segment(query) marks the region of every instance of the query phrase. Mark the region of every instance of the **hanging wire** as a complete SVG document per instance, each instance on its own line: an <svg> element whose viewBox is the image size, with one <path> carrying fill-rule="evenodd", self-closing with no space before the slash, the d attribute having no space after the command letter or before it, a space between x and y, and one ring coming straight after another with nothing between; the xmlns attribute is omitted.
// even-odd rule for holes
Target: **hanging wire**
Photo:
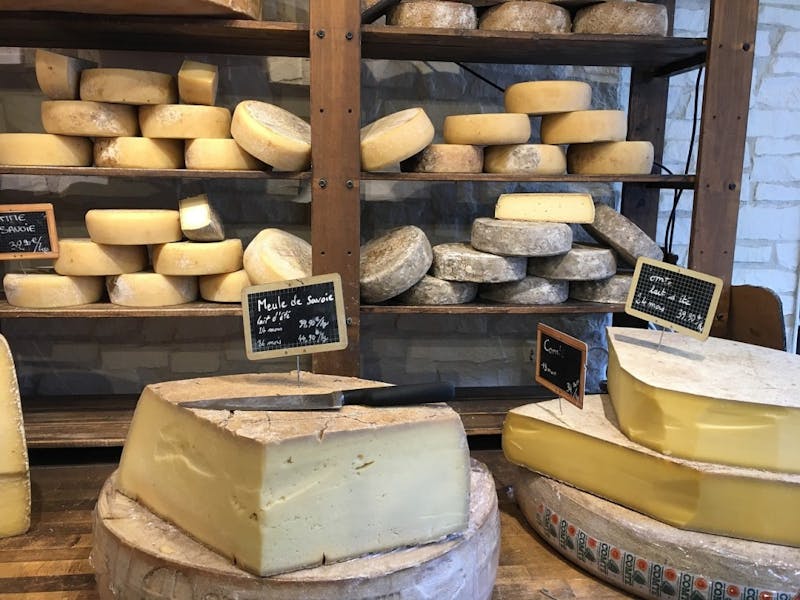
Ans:
<svg viewBox="0 0 800 600"><path fill-rule="evenodd" d="M484 76L473 69L460 62L455 62L460 68L486 83L492 87L504 93L506 89L504 88L493 81ZM426 60L426 64L430 67L430 63Z"/></svg>

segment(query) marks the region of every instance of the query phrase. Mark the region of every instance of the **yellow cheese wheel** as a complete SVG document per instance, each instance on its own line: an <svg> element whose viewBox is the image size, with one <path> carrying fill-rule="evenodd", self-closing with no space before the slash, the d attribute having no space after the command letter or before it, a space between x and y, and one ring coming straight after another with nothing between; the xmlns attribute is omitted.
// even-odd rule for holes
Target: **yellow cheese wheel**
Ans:
<svg viewBox="0 0 800 600"><path fill-rule="evenodd" d="M434 127L424 110L418 107L404 110L387 115L361 128L360 134L361 144L361 162L363 171L376 171L400 162L414 155L430 144L434 136Z"/></svg>
<svg viewBox="0 0 800 600"><path fill-rule="evenodd" d="M487 113L481 114L449 115L445 118L443 128L443 136L446 143L457 144L486 145L519 144L527 142L531 135L531 129L530 120L527 114L513 113Z"/></svg>
<svg viewBox="0 0 800 600"><path fill-rule="evenodd" d="M234 272L211 275L199 276L199 286L200 296L207 301L216 302L241 302L242 290L252 285L246 271L243 268Z"/></svg>
<svg viewBox="0 0 800 600"><path fill-rule="evenodd" d="M35 49L35 71L38 84L43 93L52 100L76 100L79 96L79 87L81 72L85 69L96 67L94 63L41 49Z"/></svg>
<svg viewBox="0 0 800 600"><path fill-rule="evenodd" d="M591 195L582 193L510 193L500 195L495 208L495 219L520 221L531 221L565 223L592 223L595 213L593 200Z"/></svg>
<svg viewBox="0 0 800 600"><path fill-rule="evenodd" d="M169 139L154 139L139 137L98 138L94 144L94 157L95 165L99 167L120 168L169 169L178 169L184 166L184 145L181 140Z"/></svg>
<svg viewBox="0 0 800 600"><path fill-rule="evenodd" d="M567 113L546 115L542 117L541 130L541 139L544 144L561 144L586 143L604 141L624 141L627 134L627 118L624 111L614 110L586 110Z"/></svg>
<svg viewBox="0 0 800 600"><path fill-rule="evenodd" d="M86 69L82 73L80 83L80 99L85 100L137 105L152 104L169 104L177 102L177 87L174 79L171 75L157 72L129 69L105 68Z"/></svg>
<svg viewBox="0 0 800 600"><path fill-rule="evenodd" d="M43 126L46 132L54 134L93 137L137 136L139 130L137 113L135 107L125 105L88 101L67 100L43 101L41 107L41 117Z"/></svg>
<svg viewBox="0 0 800 600"><path fill-rule="evenodd" d="M621 141L619 142L601 142L586 144L573 144L569 146L567 155L569 173L589 175L625 175L648 174L652 171L654 156L654 147L650 141Z"/></svg>
<svg viewBox="0 0 800 600"><path fill-rule="evenodd" d="M149 307L178 305L190 302L197 298L197 277L189 276L169 276L151 272L133 273L106 277L106 285L111 303L133 307Z"/></svg>
<svg viewBox="0 0 800 600"><path fill-rule="evenodd" d="M190 60L184 60L178 74L178 87L180 102L186 104L196 104L214 106L216 99L218 84L218 66Z"/></svg>
<svg viewBox="0 0 800 600"><path fill-rule="evenodd" d="M560 146L541 144L511 144L513 145L491 146L486 148L484 154L484 170L489 173L509 174L560 175L566 172L566 159L563 151Z"/></svg>
<svg viewBox="0 0 800 600"><path fill-rule="evenodd" d="M59 256L54 263L54 267L57 273L63 275L90 276L102 276L141 271L147 266L148 262L147 250L145 246L128 246L99 244L87 238L77 238L67 239L61 238L59 242Z"/></svg>
<svg viewBox="0 0 800 600"><path fill-rule="evenodd" d="M231 124L231 135L242 148L260 160L281 171L301 171L309 168L311 157L311 138L310 125L295 115L277 106L259 101L247 100L238 104L234 112Z"/></svg>
<svg viewBox="0 0 800 600"><path fill-rule="evenodd" d="M45 273L7 273L2 281L8 303L13 306L28 308L54 308L74 306L97 302L103 296L103 277L82 277Z"/></svg>
<svg viewBox="0 0 800 600"><path fill-rule="evenodd" d="M405 27L436 28L475 29L478 23L475 8L469 4L444 0L404 0L393 7L387 14L387 25Z"/></svg>
<svg viewBox="0 0 800 600"><path fill-rule="evenodd" d="M187 169L208 170L261 170L265 168L264 164L246 151L233 139L213 138L188 139L185 143L185 164Z"/></svg>
<svg viewBox="0 0 800 600"><path fill-rule="evenodd" d="M408 172L443 173L480 173L483 169L484 156L483 148L479 146L458 144L431 144L415 155L409 158L401 163L401 170Z"/></svg>
<svg viewBox="0 0 800 600"><path fill-rule="evenodd" d="M254 285L307 277L312 273L312 253L311 245L303 239L288 232L274 228L261 230L248 245L244 252L243 263L249 277Z"/></svg>
<svg viewBox="0 0 800 600"><path fill-rule="evenodd" d="M236 238L213 242L200 242L186 241L174 242L157 245L152 248L152 259L154 272L166 275L207 275L232 272L242 268L243 247L241 240Z"/></svg>
<svg viewBox="0 0 800 600"><path fill-rule="evenodd" d="M92 145L90 141L81 137L73 137L49 134L33 133L0 133L0 164L14 166L90 166L92 162Z"/></svg>
<svg viewBox="0 0 800 600"><path fill-rule="evenodd" d="M555 113L569 112L589 109L591 105L592 89L588 83L577 81L530 81L513 84L506 89L504 96L505 111L515 113L526 113L530 115L541 115Z"/></svg>
<svg viewBox="0 0 800 600"><path fill-rule="evenodd" d="M221 107L197 105L161 104L139 107L139 122L143 137L152 138L184 139L205 138L230 138L231 113L227 108Z"/></svg>
<svg viewBox="0 0 800 600"><path fill-rule="evenodd" d="M87 212L85 218L86 226L92 241L103 244L120 245L139 245L158 244L177 241L182 238L179 216L179 211L163 209L92 209Z"/></svg>

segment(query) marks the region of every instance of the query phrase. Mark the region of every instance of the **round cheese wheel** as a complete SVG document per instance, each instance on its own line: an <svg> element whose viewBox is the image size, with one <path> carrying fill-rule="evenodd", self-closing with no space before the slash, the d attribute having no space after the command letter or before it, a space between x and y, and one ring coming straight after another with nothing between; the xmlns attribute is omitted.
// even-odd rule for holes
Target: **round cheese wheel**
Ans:
<svg viewBox="0 0 800 600"><path fill-rule="evenodd" d="M199 277L199 288L200 296L207 301L216 302L241 302L242 296L242 290L252 285L247 273L243 268L229 273L225 273L210 275L204 275Z"/></svg>
<svg viewBox="0 0 800 600"><path fill-rule="evenodd" d="M485 113L478 114L452 115L445 117L443 127L443 136L446 143L455 144L486 145L519 144L527 142L531 135L531 126L529 117L525 114L509 113Z"/></svg>
<svg viewBox="0 0 800 600"><path fill-rule="evenodd" d="M360 146L362 170L367 171L375 171L401 162L419 152L432 142L434 135L434 127L424 110L420 108L411 108L387 115L361 128L360 135Z"/></svg>
<svg viewBox="0 0 800 600"><path fill-rule="evenodd" d="M387 300L405 291L420 280L430 268L433 257L430 243L424 232L416 226L403 226L392 230L368 242L361 248L360 261L360 292L362 300L367 303L375 303Z"/></svg>
<svg viewBox="0 0 800 600"><path fill-rule="evenodd" d="M169 169L178 169L183 167L184 163L183 141L179 140L165 139L152 139L140 137L119 137L96 139L94 145L94 164L99 167L120 168Z"/></svg>
<svg viewBox="0 0 800 600"><path fill-rule="evenodd" d="M187 169L208 170L264 170L266 165L242 149L234 139L210 138L188 139L185 143L185 164Z"/></svg>
<svg viewBox="0 0 800 600"><path fill-rule="evenodd" d="M567 162L563 151L559 146L542 144L514 144L510 145L492 146L486 148L484 154L484 170L489 173L510 174L548 175L560 175L566 172Z"/></svg>
<svg viewBox="0 0 800 600"><path fill-rule="evenodd" d="M471 244L475 249L494 254L510 256L549 256L563 254L569 251L572 247L573 235L571 227L564 223L554 223L531 221L501 220L489 218L479 218L473 221L471 236Z"/></svg>
<svg viewBox="0 0 800 600"><path fill-rule="evenodd" d="M569 146L567 154L568 169L570 173L589 175L624 175L649 174L652 170L654 158L654 148L652 143L648 141L622 141L618 142L601 142L586 144L573 144Z"/></svg>
<svg viewBox="0 0 800 600"><path fill-rule="evenodd" d="M541 138L543 143L550 144L563 144L584 143L604 141L624 141L627 135L627 117L624 111L614 110L586 110L567 113L553 114L543 116L541 124Z"/></svg>
<svg viewBox="0 0 800 600"><path fill-rule="evenodd" d="M410 305L441 305L462 304L470 302L476 297L478 287L477 283L467 282L449 281L428 275L424 275L422 279L401 294L397 298L400 303Z"/></svg>
<svg viewBox="0 0 800 600"><path fill-rule="evenodd" d="M595 206L595 216L593 222L582 225L590 235L614 249L626 263L634 265L640 256L663 260L663 252L657 243L653 240L632 221L609 206L598 202Z"/></svg>
<svg viewBox="0 0 800 600"><path fill-rule="evenodd" d="M111 303L133 307L150 307L179 305L194 301L197 297L198 288L197 277L185 276L171 276L150 272L135 273L110 276L106 278L106 285Z"/></svg>
<svg viewBox="0 0 800 600"><path fill-rule="evenodd" d="M80 96L81 100L137 105L154 104L171 104L177 102L177 85L172 75L157 72L129 69L107 68L85 69L81 74L80 85Z"/></svg>
<svg viewBox="0 0 800 600"><path fill-rule="evenodd" d="M574 28L574 33L641 35L666 36L668 31L668 15L666 6L654 3L623 1L609 1L586 7L578 11L575 17Z"/></svg>
<svg viewBox="0 0 800 600"><path fill-rule="evenodd" d="M139 245L158 244L177 241L183 238L180 226L179 211L163 209L90 209L85 216L86 227L92 241L102 244L121 245Z"/></svg>
<svg viewBox="0 0 800 600"><path fill-rule="evenodd" d="M480 173L483 169L484 156L483 148L479 146L458 144L431 144L415 155L401 163L401 170L407 172L438 173Z"/></svg>
<svg viewBox="0 0 800 600"><path fill-rule="evenodd" d="M394 6L387 14L386 21L387 25L405 27L468 29L475 29L477 25L477 18L475 8L469 4L465 3L442 0L404 0Z"/></svg>
<svg viewBox="0 0 800 600"><path fill-rule="evenodd" d="M552 280L533 276L527 276L521 280L512 282L489 284L485 284L481 286L479 293L480 299L509 304L535 305L564 303L567 299L569 294L569 283L565 281Z"/></svg>
<svg viewBox="0 0 800 600"><path fill-rule="evenodd" d="M243 265L251 281L255 285L308 277L312 275L312 248L310 244L301 238L282 230L274 228L270 228L260 231L244 250Z"/></svg>
<svg viewBox="0 0 800 600"><path fill-rule="evenodd" d="M41 49L35 49L35 71L38 84L44 95L53 100L76 100L79 96L79 85L81 73L84 69L96 67L94 63Z"/></svg>
<svg viewBox="0 0 800 600"><path fill-rule="evenodd" d="M48 133L91 137L103 137L136 136L138 132L138 121L135 107L125 105L86 101L64 100L42 101L41 106L41 116L43 127Z"/></svg>
<svg viewBox="0 0 800 600"><path fill-rule="evenodd" d="M506 257L479 251L468 244L462 243L445 243L433 247L433 261L431 271L432 276L448 280L482 283L494 283L519 280L525 277L527 259L520 257Z"/></svg>
<svg viewBox="0 0 800 600"><path fill-rule="evenodd" d="M530 81L517 83L508 87L504 94L505 111L515 113L526 113L530 115L539 115L587 110L591 107L592 88L588 83L577 81Z"/></svg>
<svg viewBox="0 0 800 600"><path fill-rule="evenodd" d="M547 3L530 0L513 0L488 8L482 15L479 24L479 28L485 30L512 31L520 31L555 34L562 33L570 33L572 24L569 11L562 7Z"/></svg>
<svg viewBox="0 0 800 600"><path fill-rule="evenodd" d="M53 308L66 307L87 304L99 301L103 294L103 277L84 277L63 275L47 273L7 273L3 279L3 286L8 303L13 306L28 308Z"/></svg>
<svg viewBox="0 0 800 600"><path fill-rule="evenodd" d="M531 258L528 263L528 273L540 277L570 281L578 281L607 279L616 273L616 261L613 254L609 249L575 245L570 251L563 255L539 258Z"/></svg>
<svg viewBox="0 0 800 600"><path fill-rule="evenodd" d="M0 164L11 166L90 166L92 162L92 144L86 138L36 133L0 133Z"/></svg>
<svg viewBox="0 0 800 600"><path fill-rule="evenodd" d="M243 149L263 162L283 171L301 171L309 168L311 157L311 133L309 124L293 114L277 106L260 101L248 100L239 103L235 109L231 123L231 135Z"/></svg>
<svg viewBox="0 0 800 600"><path fill-rule="evenodd" d="M207 275L233 272L243 268L243 249L241 240L234 238L215 242L202 242L186 241L174 242L156 245L152 249L153 271L166 275Z"/></svg>
<svg viewBox="0 0 800 600"><path fill-rule="evenodd" d="M607 303L626 303L630 287L632 283L632 275L628 274L616 274L607 279L592 281L575 281L570 283L570 297L577 300L592 302Z"/></svg>
<svg viewBox="0 0 800 600"><path fill-rule="evenodd" d="M203 138L230 138L231 114L227 108L222 107L197 105L160 104L159 105L143 106L139 108L139 121L143 137L152 138L186 139Z"/></svg>
<svg viewBox="0 0 800 600"><path fill-rule="evenodd" d="M145 269L148 264L147 248L143 246L127 246L99 244L87 238L79 238L67 239L61 238L59 242L59 255L54 264L55 271L62 275L87 276L102 276L136 272Z"/></svg>

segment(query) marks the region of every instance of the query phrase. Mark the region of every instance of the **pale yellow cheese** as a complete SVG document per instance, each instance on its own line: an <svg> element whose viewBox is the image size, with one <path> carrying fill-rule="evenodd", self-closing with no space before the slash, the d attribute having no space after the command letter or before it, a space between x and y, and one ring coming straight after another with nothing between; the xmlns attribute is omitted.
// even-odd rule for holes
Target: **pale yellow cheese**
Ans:
<svg viewBox="0 0 800 600"><path fill-rule="evenodd" d="M405 0L395 5L388 13L386 24L392 26L426 28L476 29L478 23L475 8L469 4L444 0Z"/></svg>
<svg viewBox="0 0 800 600"><path fill-rule="evenodd" d="M537 81L521 82L509 86L504 93L505 111L513 113L525 113L531 115L539 115L577 111L589 109L591 105L592 89L588 83L577 81L546 81Z"/></svg>
<svg viewBox="0 0 800 600"><path fill-rule="evenodd" d="M241 239L235 238L216 242L198 242L188 241L174 242L152 246L152 259L154 271L165 275L206 275L232 272L241 269L243 252Z"/></svg>
<svg viewBox="0 0 800 600"><path fill-rule="evenodd" d="M173 139L153 139L141 137L119 137L96 139L94 146L94 157L95 165L99 167L120 168L170 169L178 169L183 167L184 162L183 141Z"/></svg>
<svg viewBox="0 0 800 600"><path fill-rule="evenodd" d="M79 96L79 87L81 72L85 69L96 67L95 63L59 54L41 49L35 49L35 71L38 85L43 93L52 100L76 100Z"/></svg>
<svg viewBox="0 0 800 600"><path fill-rule="evenodd" d="M231 135L242 148L260 160L281 171L301 171L309 168L311 157L311 138L310 125L299 117L277 106L260 101L248 100L238 104L234 112L231 124Z"/></svg>
<svg viewBox="0 0 800 600"><path fill-rule="evenodd" d="M90 100L94 101L136 105L155 104L169 104L177 102L177 89L173 75L156 72L131 69L109 68L85 69L81 74L80 87L80 100Z"/></svg>
<svg viewBox="0 0 800 600"><path fill-rule="evenodd" d="M568 169L570 173L589 175L625 175L650 174L653 166L654 156L654 148L652 143L648 141L620 141L616 142L599 142L587 144L573 144L569 146L567 154Z"/></svg>
<svg viewBox="0 0 800 600"><path fill-rule="evenodd" d="M247 152L233 139L215 138L186 139L185 146L185 165L187 169L208 170L262 170L266 167L262 162Z"/></svg>
<svg viewBox="0 0 800 600"><path fill-rule="evenodd" d="M579 193L510 193L499 196L495 209L495 218L507 220L540 221L562 223L591 223L594 218L594 205L591 195Z"/></svg>
<svg viewBox="0 0 800 600"><path fill-rule="evenodd" d="M110 301L115 304L132 307L150 307L179 305L194 301L197 297L198 289L197 277L191 276L171 276L150 272L140 272L106 277L106 286Z"/></svg>
<svg viewBox="0 0 800 600"><path fill-rule="evenodd" d="M418 153L431 143L435 134L433 125L423 109L418 107L404 110L387 115L361 128L360 137L361 169L365 171L376 171L398 163Z"/></svg>
<svg viewBox="0 0 800 600"><path fill-rule="evenodd" d="M142 245L166 243L180 240L182 236L179 217L179 211L164 209L90 209L85 216L86 227L92 241L102 244L123 245Z"/></svg>
<svg viewBox="0 0 800 600"><path fill-rule="evenodd" d="M550 175L560 175L565 173L567 164L564 152L559 146L543 144L513 144L509 145L493 146L485 148L484 159L484 170L489 173L512 174Z"/></svg>
<svg viewBox="0 0 800 600"><path fill-rule="evenodd" d="M198 105L164 104L157 105L143 106L139 107L139 122L143 137L152 138L183 139L206 138L230 138L231 113L227 108L221 107Z"/></svg>
<svg viewBox="0 0 800 600"><path fill-rule="evenodd" d="M141 271L148 265L147 247L143 246L127 246L99 244L87 238L61 238L59 242L59 255L54 264L55 271L62 275L93 276L102 276Z"/></svg>
<svg viewBox="0 0 800 600"><path fill-rule="evenodd" d="M225 238L224 229L220 216L210 203L206 194L201 194L180 200L179 205L180 226L184 236L190 240L203 242L220 241Z"/></svg>
<svg viewBox="0 0 800 600"><path fill-rule="evenodd" d="M27 308L55 308L82 305L99 301L103 292L103 277L71 276L47 273L7 273L3 279L3 286L9 305Z"/></svg>
<svg viewBox="0 0 800 600"><path fill-rule="evenodd" d="M124 105L87 101L65 100L45 101L41 103L41 117L43 126L46 132L54 134L93 137L137 136L139 130L137 113L135 107Z"/></svg>
<svg viewBox="0 0 800 600"><path fill-rule="evenodd" d="M585 143L605 141L624 141L627 134L627 117L624 111L612 110L584 110L543 116L541 126L541 139L544 144L562 144Z"/></svg>
<svg viewBox="0 0 800 600"><path fill-rule="evenodd" d="M480 173L483 169L484 154L482 147L473 145L451 144L431 144L418 153L401 163L401 170L408 172L441 173Z"/></svg>
<svg viewBox="0 0 800 600"><path fill-rule="evenodd" d="M184 60L178 74L178 87L180 102L186 104L194 104L214 106L218 87L218 66L190 60Z"/></svg>
<svg viewBox="0 0 800 600"><path fill-rule="evenodd" d="M519 144L526 143L531 135L531 129L530 120L527 114L509 113L485 113L479 114L451 115L444 118L443 135L446 143L457 144L488 145Z"/></svg>
<svg viewBox="0 0 800 600"><path fill-rule="evenodd" d="M244 268L230 273L225 273L210 275L204 275L199 277L199 288L200 296L207 301L216 302L241 302L243 289L252 285L248 275Z"/></svg>
<svg viewBox="0 0 800 600"><path fill-rule="evenodd" d="M301 238L282 230L274 228L268 228L259 232L247 246L244 252L243 263L248 276L254 285L308 277L312 274L311 244Z"/></svg>
<svg viewBox="0 0 800 600"><path fill-rule="evenodd" d="M0 164L14 166L90 166L92 162L92 144L87 138L35 133L0 133Z"/></svg>

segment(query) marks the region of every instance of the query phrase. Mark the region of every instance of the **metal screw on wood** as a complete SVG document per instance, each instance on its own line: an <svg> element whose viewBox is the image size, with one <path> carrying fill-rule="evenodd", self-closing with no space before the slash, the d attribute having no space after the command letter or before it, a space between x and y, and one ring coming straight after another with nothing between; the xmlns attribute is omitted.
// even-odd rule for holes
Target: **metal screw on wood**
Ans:
<svg viewBox="0 0 800 600"><path fill-rule="evenodd" d="M316 36L321 39L325 37L325 31L323 30L317 30L316 32Z"/></svg>
<svg viewBox="0 0 800 600"><path fill-rule="evenodd" d="M346 180L345 184L348 189L352 189L354 187L354 183L353 180L349 179L347 180Z"/></svg>
<svg viewBox="0 0 800 600"><path fill-rule="evenodd" d="M347 33L346 31L345 38L348 40L352 40L354 36L353 37L353 33L348 31Z"/></svg>
<svg viewBox="0 0 800 600"><path fill-rule="evenodd" d="M347 326L351 326L353 324L353 320L351 317L347 317L346 320L346 324Z"/></svg>
<svg viewBox="0 0 800 600"><path fill-rule="evenodd" d="M325 188L327 187L327 180L323 178L321 179L320 179L318 183L319 187L324 189Z"/></svg>
<svg viewBox="0 0 800 600"><path fill-rule="evenodd" d="M728 189L732 191L736 189L736 187L737 187L735 183L729 183L728 188Z"/></svg>

